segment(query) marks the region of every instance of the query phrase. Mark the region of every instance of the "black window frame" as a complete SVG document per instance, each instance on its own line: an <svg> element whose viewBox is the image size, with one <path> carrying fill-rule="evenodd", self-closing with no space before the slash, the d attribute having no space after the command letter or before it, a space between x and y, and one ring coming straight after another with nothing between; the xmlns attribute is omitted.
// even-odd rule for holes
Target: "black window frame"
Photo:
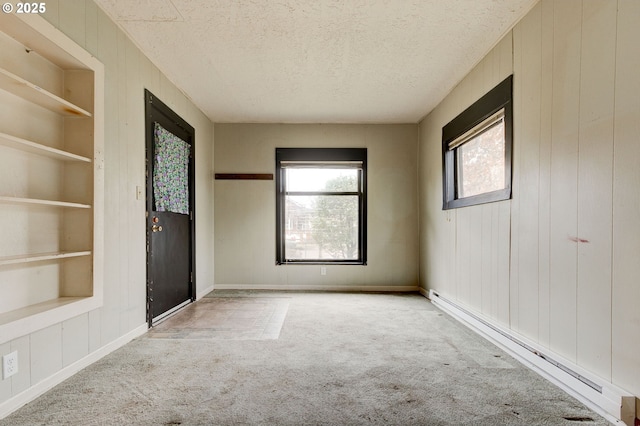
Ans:
<svg viewBox="0 0 640 426"><path fill-rule="evenodd" d="M313 264L328 265L332 264L349 265L366 265L367 257L367 148L276 148L276 171L275 175L276 193L276 265L307 264ZM362 166L359 176L360 185L358 189L359 203L359 221L358 240L359 248L357 260L325 259L285 259L285 209L286 203L285 170L282 166L282 162L297 162L317 162L321 163L342 162L361 162ZM322 195L321 191L307 194L309 195ZM326 194L336 194L327 192Z"/></svg>
<svg viewBox="0 0 640 426"><path fill-rule="evenodd" d="M512 193L512 160L513 138L513 74L504 80L443 127L442 136L443 182L443 210L451 209L511 199ZM461 198L457 195L458 181L458 171L456 150L465 144L449 150L449 144L499 111L504 108L505 140L505 185L503 189Z"/></svg>

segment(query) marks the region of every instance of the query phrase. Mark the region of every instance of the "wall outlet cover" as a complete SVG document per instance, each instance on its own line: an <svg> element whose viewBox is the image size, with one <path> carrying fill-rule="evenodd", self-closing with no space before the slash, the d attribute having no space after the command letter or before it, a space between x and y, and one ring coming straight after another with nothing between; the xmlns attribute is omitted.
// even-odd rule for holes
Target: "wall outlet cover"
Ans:
<svg viewBox="0 0 640 426"><path fill-rule="evenodd" d="M3 375L3 379L6 379L14 375L18 372L18 352L14 351L2 357Z"/></svg>

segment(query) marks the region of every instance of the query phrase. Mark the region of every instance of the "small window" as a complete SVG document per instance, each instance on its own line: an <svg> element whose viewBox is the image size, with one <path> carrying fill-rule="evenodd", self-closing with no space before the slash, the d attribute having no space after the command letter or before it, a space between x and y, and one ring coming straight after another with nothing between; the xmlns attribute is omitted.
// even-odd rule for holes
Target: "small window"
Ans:
<svg viewBox="0 0 640 426"><path fill-rule="evenodd" d="M449 123L443 129L443 210L509 199L511 195L512 104L512 77L510 76Z"/></svg>
<svg viewBox="0 0 640 426"><path fill-rule="evenodd" d="M276 148L276 176L277 198L276 202L277 230L277 264L298 263L315 263L366 264L366 149L334 148L321 149L309 148Z"/></svg>

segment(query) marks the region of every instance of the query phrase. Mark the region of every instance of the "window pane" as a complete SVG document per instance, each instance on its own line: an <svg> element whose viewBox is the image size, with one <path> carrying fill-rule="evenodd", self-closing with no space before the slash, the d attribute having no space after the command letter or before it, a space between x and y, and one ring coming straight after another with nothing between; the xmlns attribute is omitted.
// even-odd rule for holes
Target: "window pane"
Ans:
<svg viewBox="0 0 640 426"><path fill-rule="evenodd" d="M356 192L358 189L357 179L358 169L352 168L286 168L286 187L287 191L317 191L340 192Z"/></svg>
<svg viewBox="0 0 640 426"><path fill-rule="evenodd" d="M501 123L476 136L456 149L457 155L457 184L458 198L468 197L505 188L505 155L504 122Z"/></svg>
<svg viewBox="0 0 640 426"><path fill-rule="evenodd" d="M358 205L358 196L337 195L309 196L300 196L290 195L285 197L285 258L289 260L355 260L359 259L358 234L359 222Z"/></svg>

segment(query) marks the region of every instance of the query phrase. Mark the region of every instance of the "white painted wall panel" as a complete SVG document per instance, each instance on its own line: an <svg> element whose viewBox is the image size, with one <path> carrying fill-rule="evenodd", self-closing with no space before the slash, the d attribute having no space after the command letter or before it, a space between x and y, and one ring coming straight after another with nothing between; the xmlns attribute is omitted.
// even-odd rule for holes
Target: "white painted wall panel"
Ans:
<svg viewBox="0 0 640 426"><path fill-rule="evenodd" d="M37 383L43 380L57 372L63 367L62 354L62 324L56 324L33 333L30 336L30 379L32 385Z"/></svg>
<svg viewBox="0 0 640 426"><path fill-rule="evenodd" d="M62 366L66 367L81 359L89 353L88 313L63 322L62 325Z"/></svg>
<svg viewBox="0 0 640 426"><path fill-rule="evenodd" d="M582 0L571 0L563 2L555 2L554 19L554 40L552 110L553 115L552 128L550 216L550 246L551 252L550 275L550 320L552 325L550 336L550 348L572 361L576 361L577 316L576 297L577 275L577 244L574 240L577 236L578 149L579 123L580 58L582 21Z"/></svg>
<svg viewBox="0 0 640 426"><path fill-rule="evenodd" d="M540 116L539 169L538 175L539 179L538 232L538 284L539 296L538 333L537 342L544 347L548 347L550 342L550 221L551 168L552 126L553 119L552 102L553 74L553 50L554 28L553 18L554 8L553 2L543 1L540 5L541 49L540 56Z"/></svg>
<svg viewBox="0 0 640 426"><path fill-rule="evenodd" d="M579 158L578 183L578 236L583 242L578 244L577 331L577 362L606 379L611 380L611 297L612 213L613 145L613 133L616 27L617 3L606 0L592 0L584 3L581 52Z"/></svg>
<svg viewBox="0 0 640 426"><path fill-rule="evenodd" d="M31 364L30 341L30 336L25 336L20 338L16 339L11 342L11 352L16 351L18 352L18 357L19 369L18 373L10 378L12 395L16 395L28 389L31 385Z"/></svg>
<svg viewBox="0 0 640 426"><path fill-rule="evenodd" d="M12 382L10 378L5 380L0 380L0 400L5 400L9 399L12 395ZM12 352L11 350L11 346L9 342L0 345L0 357L8 354ZM2 378L1 373L0 371L0 378Z"/></svg>
<svg viewBox="0 0 640 426"><path fill-rule="evenodd" d="M518 214L518 229L516 234L519 240L518 252L512 252L512 264L518 264L516 282L511 285L518 288L514 313L518 316L518 331L529 336L538 336L539 292L538 262L539 258L539 224L537 219L539 212L540 129L541 65L541 5L537 4L514 30L514 51L517 55L513 74L520 77L514 78L514 97L521 101L514 104L519 108L514 113L516 150L514 157L514 167L517 171L518 193L514 192L514 199L512 207L518 206L518 211L513 213L514 217Z"/></svg>
<svg viewBox="0 0 640 426"><path fill-rule="evenodd" d="M640 67L640 3L634 0L542 0L503 40L513 40L512 58L500 43L420 125L420 221L428 226L421 231L421 285L431 288L484 316L576 363L594 376L612 383L636 395L640 395L640 313L639 309L640 207L640 85L637 72ZM485 216L489 207L441 212L441 128L491 86L476 77L479 69L488 77L498 51L505 65L512 59L514 78L514 153L513 200L494 204L490 228ZM491 284L470 258L480 254L482 266L492 265ZM455 246L448 269L436 247ZM453 231L443 231L446 219L451 220ZM479 246L476 241L478 225L482 230ZM472 296L481 287L481 299Z"/></svg>
<svg viewBox="0 0 640 426"><path fill-rule="evenodd" d="M611 289L612 305L611 313L612 347L612 381L624 388L634 391L636 396L640 394L640 261L640 190L640 117L640 79L638 75L640 68L640 31L637 26L640 21L640 2L631 0L618 2L615 83L613 197L613 251L612 274L613 281Z"/></svg>

